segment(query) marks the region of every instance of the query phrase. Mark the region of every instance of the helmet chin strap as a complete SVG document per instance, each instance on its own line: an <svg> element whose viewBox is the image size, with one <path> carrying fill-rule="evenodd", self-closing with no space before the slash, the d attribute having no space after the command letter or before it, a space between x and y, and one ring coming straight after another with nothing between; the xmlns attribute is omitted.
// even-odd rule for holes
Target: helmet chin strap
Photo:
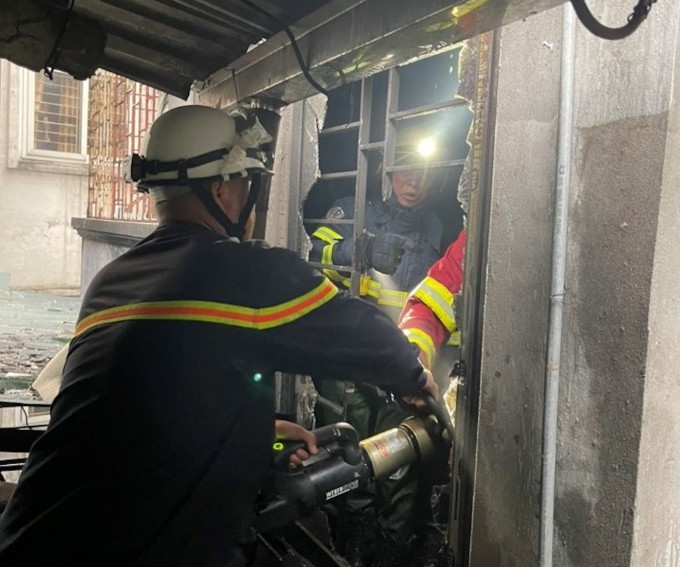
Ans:
<svg viewBox="0 0 680 567"><path fill-rule="evenodd" d="M232 222L229 218L214 200L210 191L206 191L196 184L190 184L192 190L213 217L224 229L227 235L242 241L244 237L246 229L246 224L256 203L259 194L261 183L261 174L253 174L250 188L246 202L242 210L236 223Z"/></svg>

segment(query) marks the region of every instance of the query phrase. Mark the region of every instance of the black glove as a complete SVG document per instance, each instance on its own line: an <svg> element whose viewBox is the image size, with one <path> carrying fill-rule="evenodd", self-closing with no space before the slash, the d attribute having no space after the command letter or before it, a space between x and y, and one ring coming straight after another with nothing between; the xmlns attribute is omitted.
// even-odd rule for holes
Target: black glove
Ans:
<svg viewBox="0 0 680 567"><path fill-rule="evenodd" d="M418 247L411 239L392 233L384 233L377 236L365 230L364 230L359 239L358 244L358 251L362 269L367 270L371 267L384 274L391 275L395 273L404 253L406 250L417 251Z"/></svg>
<svg viewBox="0 0 680 567"><path fill-rule="evenodd" d="M389 224L389 229L394 233L401 235L407 235L423 229L423 225L424 209L419 206L417 211L409 210L398 210Z"/></svg>

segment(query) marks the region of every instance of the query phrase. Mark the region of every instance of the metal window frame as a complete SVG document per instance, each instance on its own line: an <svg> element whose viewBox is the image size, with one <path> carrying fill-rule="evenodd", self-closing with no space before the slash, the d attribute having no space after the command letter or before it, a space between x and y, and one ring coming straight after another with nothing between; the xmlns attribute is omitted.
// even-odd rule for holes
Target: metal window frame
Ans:
<svg viewBox="0 0 680 567"><path fill-rule="evenodd" d="M496 118L495 114L496 106L495 95L499 71L500 34L488 31L471 41L477 41L476 86L472 107L474 118L472 125L470 155L472 167L471 176L474 182L471 188L468 216L463 292L457 309L460 321L459 327L463 338L461 346L461 378L457 391L455 445L451 484L451 512L449 522L449 563L458 567L467 567L470 561L474 492L477 461L477 442L480 400L481 368L483 356L483 340L484 302L488 256L488 234L491 203L490 192L494 154L493 134Z"/></svg>
<svg viewBox="0 0 680 567"><path fill-rule="evenodd" d="M21 104L21 159L27 161L54 162L58 163L81 164L88 165L87 145L88 141L88 126L89 80L79 82L80 96L79 121L80 121L78 145L78 152L65 152L35 149L35 143L36 81L38 74L27 69L21 69L20 80L20 92L23 93ZM53 72L69 76L65 72L56 70Z"/></svg>
<svg viewBox="0 0 680 567"><path fill-rule="evenodd" d="M157 110L161 104L161 94L155 89L107 71L99 71L91 81L88 121L90 129L88 149L90 159L87 204L88 218L129 222L154 222L155 212L149 196L138 192L133 184L125 183L120 172L124 158L135 152L140 152L144 137L157 115Z"/></svg>
<svg viewBox="0 0 680 567"><path fill-rule="evenodd" d="M459 107L468 107L467 101L457 98L453 95L451 99L441 103L430 104L401 111L398 110L401 66L394 66L387 71L388 77L384 139L377 142L370 142L373 95L373 76L361 80L361 87L359 120L322 129L319 133L319 138L330 135L357 130L357 170L321 174L318 179L322 181L355 178L355 202L354 219L333 219L303 218L303 224L326 224L330 225L349 224L353 226L353 253L351 266L340 266L315 262L311 263L316 267L350 273L350 295L359 296L361 276L362 272L357 260L358 256L357 251L358 238L365 228L365 213L368 177L368 157L371 152L382 151L382 195L388 195L391 187L388 174L397 171L414 170L414 165L394 165L398 123L415 118ZM466 159L454 160L438 161L428 163L428 169L462 167ZM449 50L442 50L435 55L439 55Z"/></svg>

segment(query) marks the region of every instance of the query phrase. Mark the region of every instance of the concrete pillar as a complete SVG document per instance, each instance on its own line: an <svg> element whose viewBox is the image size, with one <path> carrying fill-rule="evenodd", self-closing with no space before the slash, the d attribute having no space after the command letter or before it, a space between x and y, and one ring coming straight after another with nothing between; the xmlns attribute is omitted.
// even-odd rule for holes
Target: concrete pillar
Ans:
<svg viewBox="0 0 680 567"><path fill-rule="evenodd" d="M676 43L672 102L667 120L667 132L660 191L659 212L651 278L651 292L649 304L647 354L643 402L633 534L632 566L639 567L655 566L680 567L680 407L680 381L677 376L680 365L680 352L678 334L680 330L680 95L680 46Z"/></svg>
<svg viewBox="0 0 680 567"><path fill-rule="evenodd" d="M554 560L559 567L679 566L680 562L680 413L676 402L680 388L673 365L680 342L680 288L677 274L680 263L678 138L676 54L680 9L676 3L656 3L650 17L633 36L620 42L605 42L578 26L568 262L560 393ZM558 109L562 9L558 8L503 29L501 33L484 332L484 351L471 554L472 567L526 567L538 564L543 392L551 260L552 214ZM589 1L592 11L611 25L621 25L632 8L630 1Z"/></svg>
<svg viewBox="0 0 680 567"><path fill-rule="evenodd" d="M501 30L501 45L499 65L488 263L483 331L484 339L478 437L478 448L471 546L471 565L478 567L529 567L537 564L540 482L541 428L543 386L549 295L552 195L555 165L558 103L560 22L553 11Z"/></svg>

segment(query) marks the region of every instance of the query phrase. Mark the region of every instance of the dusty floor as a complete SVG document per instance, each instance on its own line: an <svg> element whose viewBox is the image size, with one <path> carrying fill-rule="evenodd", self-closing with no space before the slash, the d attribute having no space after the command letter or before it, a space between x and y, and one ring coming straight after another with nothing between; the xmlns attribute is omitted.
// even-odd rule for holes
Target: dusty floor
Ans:
<svg viewBox="0 0 680 567"><path fill-rule="evenodd" d="M12 290L0 293L0 379L8 373L26 374L36 377L47 362L71 337L80 307L80 297L70 292L59 291L51 293Z"/></svg>

